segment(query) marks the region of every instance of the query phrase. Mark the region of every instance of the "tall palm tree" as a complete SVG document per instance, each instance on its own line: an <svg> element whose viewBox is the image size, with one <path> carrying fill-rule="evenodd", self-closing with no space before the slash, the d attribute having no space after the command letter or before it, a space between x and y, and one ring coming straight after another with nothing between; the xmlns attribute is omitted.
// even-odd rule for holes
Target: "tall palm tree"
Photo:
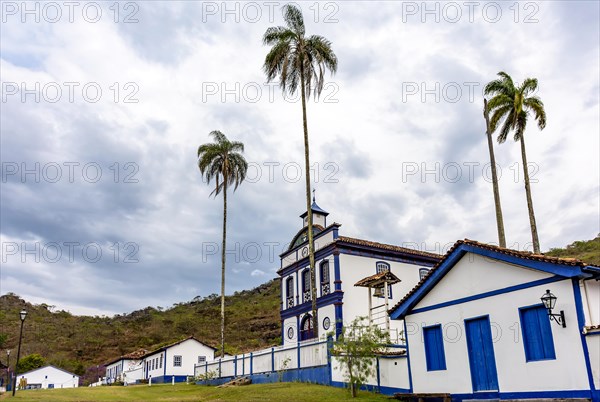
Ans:
<svg viewBox="0 0 600 402"><path fill-rule="evenodd" d="M530 186L525 146L524 134L528 118L531 112L537 121L540 131L546 127L546 115L543 103L538 96L532 95L538 87L538 81L534 78L528 78L519 86L515 86L511 77L506 72L498 72L500 78L492 81L485 86L485 95L493 95L488 104L489 110L492 114L490 128L493 133L498 127L499 123L503 120L498 137L498 142L503 143L506 139L509 132L514 131L514 140L520 142L526 194L532 238L534 253L539 254L540 248Z"/></svg>
<svg viewBox="0 0 600 402"><path fill-rule="evenodd" d="M325 70L328 69L333 74L337 69L337 58L331 47L331 42L325 38L317 35L305 36L305 26L301 11L293 5L285 5L283 11L286 27L280 26L268 28L263 37L263 44L272 47L266 57L263 68L269 82L279 77L280 87L284 93L289 92L292 96L300 86L302 105L305 161L306 198L308 216L307 229L308 233L310 272L310 285L312 305L312 325L315 337L318 337L318 325L315 280L315 271L312 210L311 211L309 144L307 123L306 100L310 98L311 90L315 97L319 97L323 88Z"/></svg>
<svg viewBox="0 0 600 402"><path fill-rule="evenodd" d="M200 145L197 152L198 158L198 165L201 173L205 178L208 185L214 178L216 183L215 189L209 194L216 197L219 193L223 192L223 219L221 261L221 357L224 357L225 321L225 297L226 239L227 207L227 188L234 184L234 192L246 177L248 164L242 154L244 151L244 144L236 141L230 142L222 132L218 131L212 131L209 135L213 137L214 142Z"/></svg>
<svg viewBox="0 0 600 402"><path fill-rule="evenodd" d="M493 186L494 199L499 243L500 247L506 247L505 232L504 227L503 216L501 207L499 191L495 157L494 153L492 135L492 130L490 129L489 112L487 99L484 99L484 116L486 123L486 133L490 158Z"/></svg>

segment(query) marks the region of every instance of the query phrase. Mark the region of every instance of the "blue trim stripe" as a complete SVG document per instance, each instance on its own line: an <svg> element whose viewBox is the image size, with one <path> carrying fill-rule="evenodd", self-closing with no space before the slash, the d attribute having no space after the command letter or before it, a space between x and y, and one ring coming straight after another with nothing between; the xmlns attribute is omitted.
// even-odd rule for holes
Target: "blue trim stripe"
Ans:
<svg viewBox="0 0 600 402"><path fill-rule="evenodd" d="M470 394L469 393L463 394L451 394L452 401L459 401L477 399L481 400L488 399L499 399L503 400L510 399L571 399L578 398L591 399L591 392L588 390L562 390L560 391L542 391L520 392L478 392Z"/></svg>
<svg viewBox="0 0 600 402"><path fill-rule="evenodd" d="M340 257L338 252L334 252L333 254L334 258L334 289L336 290L340 290L341 292L341 280L340 261Z"/></svg>
<svg viewBox="0 0 600 402"><path fill-rule="evenodd" d="M406 343L406 355L408 360L408 364L409 386L409 392L411 393L413 392L413 388L412 373L411 368L410 351L409 342L408 338L406 321L403 321L404 330L404 334Z"/></svg>
<svg viewBox="0 0 600 402"><path fill-rule="evenodd" d="M552 277L543 279L503 288L470 296L445 302L411 310L410 313L415 314L423 312L468 302L493 296L512 292L528 288L542 285L552 283L566 279L557 275Z"/></svg>
<svg viewBox="0 0 600 402"><path fill-rule="evenodd" d="M594 391L595 389L591 365L589 351L587 346L587 342L583 333L583 329L585 325L585 319L582 300L581 293L579 285L579 281L577 278L573 278L572 281L573 287L573 291L577 316L577 329L579 333L586 365L587 373L591 391Z"/></svg>
<svg viewBox="0 0 600 402"><path fill-rule="evenodd" d="M471 245L463 244L458 248L463 248L465 252L469 252L516 265L522 266L545 272L570 278L581 276L590 276L583 274L581 267L576 266L559 264L533 260L528 259L511 255L504 254L496 251L481 248Z"/></svg>
<svg viewBox="0 0 600 402"><path fill-rule="evenodd" d="M311 311L311 302L310 301L300 304L288 309L283 310L279 313L282 320L301 314ZM335 291L324 296L317 298L317 307L319 308L333 304L337 302L341 302L343 298L344 292L340 291Z"/></svg>
<svg viewBox="0 0 600 402"><path fill-rule="evenodd" d="M317 240L321 237L330 232L335 230L337 233L337 230L341 225L334 223L320 232L313 235L313 241ZM278 256L282 259L284 259L293 253L296 252L309 242L305 241L294 248L290 250L288 250ZM303 227L295 236L291 243L293 243L300 234L305 231L306 227ZM313 229L314 232L314 226Z"/></svg>

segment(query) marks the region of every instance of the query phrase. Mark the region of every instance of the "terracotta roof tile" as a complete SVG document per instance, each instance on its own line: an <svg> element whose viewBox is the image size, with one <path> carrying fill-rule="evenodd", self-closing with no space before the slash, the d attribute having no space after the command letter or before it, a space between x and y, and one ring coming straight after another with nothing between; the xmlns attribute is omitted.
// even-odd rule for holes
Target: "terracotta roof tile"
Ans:
<svg viewBox="0 0 600 402"><path fill-rule="evenodd" d="M143 358L148 352L148 351L144 349L140 349L135 351L128 354L126 354L112 360L105 364L105 366L107 366L121 360L129 359L131 360L135 360Z"/></svg>
<svg viewBox="0 0 600 402"><path fill-rule="evenodd" d="M125 355L123 355L108 362L103 366L107 366L121 360L126 359L130 359L134 360L141 359L145 357L156 353L165 349L179 344L190 339L193 339L215 350L218 350L212 346L200 341L193 336L189 336L189 337L160 347L151 351L143 349L138 350Z"/></svg>
<svg viewBox="0 0 600 402"><path fill-rule="evenodd" d="M403 247L381 243L366 240L343 236L339 236L337 240L338 242L342 242L359 245L373 247L393 251L422 256L438 259L442 259L441 255L435 253L431 253Z"/></svg>
<svg viewBox="0 0 600 402"><path fill-rule="evenodd" d="M200 343L214 350L218 350L212 346L205 343L197 339L192 335L184 339L165 345L146 353L144 356L149 356L166 349L184 342L191 339L195 340Z"/></svg>
<svg viewBox="0 0 600 402"><path fill-rule="evenodd" d="M402 350L388 350L376 353L379 355L384 356L401 356L406 355L406 350L404 349L400 349Z"/></svg>
<svg viewBox="0 0 600 402"><path fill-rule="evenodd" d="M144 356L148 351L144 349L140 349L140 350L135 351L125 355L121 356L121 358L128 359L138 359Z"/></svg>
<svg viewBox="0 0 600 402"><path fill-rule="evenodd" d="M556 264L572 266L585 267L590 265L578 259L572 258L565 258L546 256L542 254L535 254L531 252L514 250L497 246L479 242L468 239L464 239L456 242L447 252L435 266L431 268L427 274L394 306L387 312L391 313L417 291L430 275L447 259L449 255L453 253L456 248L463 244L474 246L483 249L494 251L503 254L517 257L529 260L552 263Z"/></svg>
<svg viewBox="0 0 600 402"><path fill-rule="evenodd" d="M366 287L371 286L374 284L376 285L383 281L387 279L388 284L393 284L397 283L401 281L398 277L391 272L386 270L381 272L362 279L353 285L355 286ZM381 284L382 288L385 285Z"/></svg>

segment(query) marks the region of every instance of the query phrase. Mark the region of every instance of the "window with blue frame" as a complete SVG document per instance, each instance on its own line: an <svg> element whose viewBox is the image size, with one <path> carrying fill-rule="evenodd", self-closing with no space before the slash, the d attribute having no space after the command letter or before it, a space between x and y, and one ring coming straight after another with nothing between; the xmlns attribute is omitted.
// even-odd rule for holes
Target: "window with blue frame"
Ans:
<svg viewBox="0 0 600 402"><path fill-rule="evenodd" d="M542 304L534 306L521 308L519 309L524 348L527 362L532 361L547 360L556 359L551 326L546 308Z"/></svg>
<svg viewBox="0 0 600 402"><path fill-rule="evenodd" d="M390 270L390 265L385 262L379 261L377 262L376 263L376 273L378 274L382 272L389 272ZM388 298L392 298L392 285L388 285ZM384 298L385 296L382 291L380 295L378 294L374 295L375 297Z"/></svg>
<svg viewBox="0 0 600 402"><path fill-rule="evenodd" d="M286 283L286 298L287 308L291 308L295 305L294 300L294 286L293 277L291 276L287 278Z"/></svg>
<svg viewBox="0 0 600 402"><path fill-rule="evenodd" d="M425 350L427 371L431 371L446 370L446 364L443 343L442 328L440 324L423 328L424 346Z"/></svg>
<svg viewBox="0 0 600 402"><path fill-rule="evenodd" d="M330 293L330 279L329 262L326 260L320 264L320 276L321 290L321 294L322 296Z"/></svg>
<svg viewBox="0 0 600 402"><path fill-rule="evenodd" d="M425 268L420 268L419 271L420 280L424 279L425 276L429 273L429 269Z"/></svg>
<svg viewBox="0 0 600 402"><path fill-rule="evenodd" d="M307 302L312 300L311 290L310 283L310 271L309 269L305 269L302 273L302 284L303 298L303 302Z"/></svg>
<svg viewBox="0 0 600 402"><path fill-rule="evenodd" d="M379 261L377 262L376 263L376 273L380 273L386 271L390 271L390 266L389 264L384 262Z"/></svg>

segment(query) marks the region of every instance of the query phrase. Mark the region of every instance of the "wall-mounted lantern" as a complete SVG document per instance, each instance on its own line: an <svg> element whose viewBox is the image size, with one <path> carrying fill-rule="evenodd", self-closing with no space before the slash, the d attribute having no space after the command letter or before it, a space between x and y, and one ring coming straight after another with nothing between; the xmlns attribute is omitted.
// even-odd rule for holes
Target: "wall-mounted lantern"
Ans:
<svg viewBox="0 0 600 402"><path fill-rule="evenodd" d="M564 313L565 312L561 310L558 314L553 314L552 311L556 304L557 297L548 290L546 292L541 298L542 302L547 310L550 320L553 320L564 328L566 327L566 323Z"/></svg>

